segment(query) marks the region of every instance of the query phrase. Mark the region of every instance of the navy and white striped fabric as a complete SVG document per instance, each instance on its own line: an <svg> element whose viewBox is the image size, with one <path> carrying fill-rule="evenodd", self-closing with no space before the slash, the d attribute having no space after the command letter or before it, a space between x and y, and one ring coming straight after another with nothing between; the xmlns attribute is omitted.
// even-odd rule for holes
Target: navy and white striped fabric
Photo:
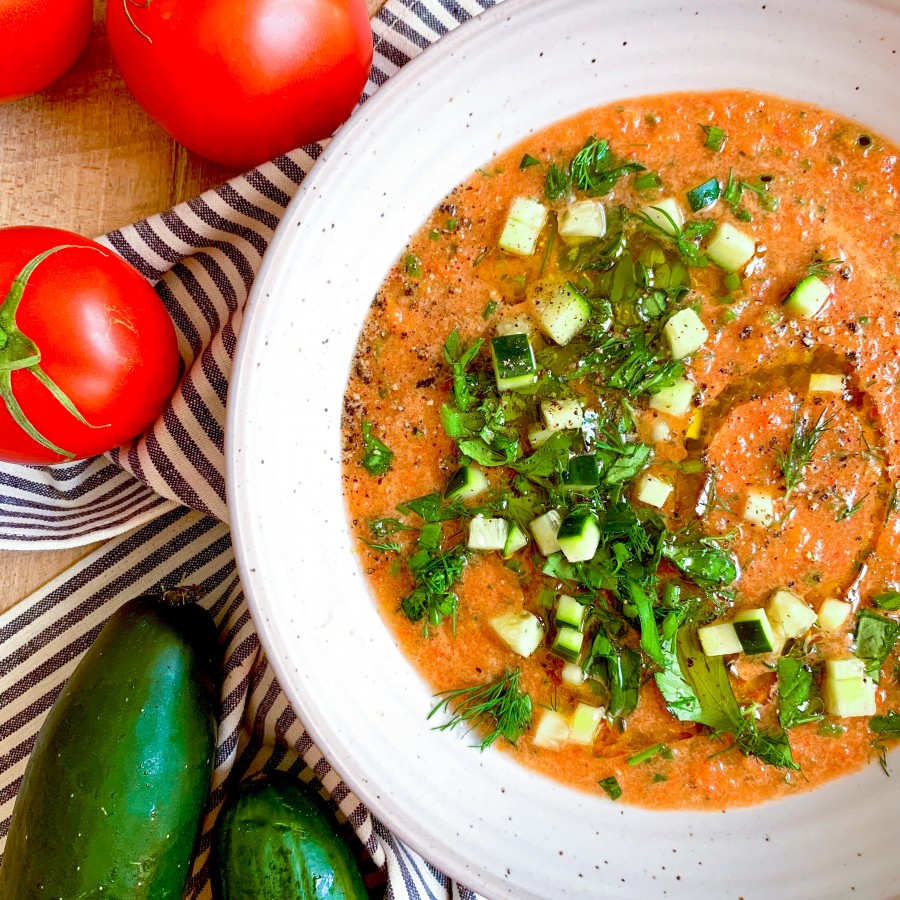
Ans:
<svg viewBox="0 0 900 900"><path fill-rule="evenodd" d="M225 403L231 366L247 297L263 255L288 202L323 148L314 144L284 156L172 210L107 235L102 241L154 283L175 323L186 373L164 415L144 437L104 457L51 467L0 466L0 549L32 549L72 546L106 539L105 545L0 618L0 853L6 838L15 799L34 739L54 699L107 618L128 598L181 583L197 583L220 628L225 654L217 763L189 898L210 897L206 868L210 829L227 790L240 779L263 769L285 769L316 783L356 834L376 868L369 876L373 892L394 900L477 900L476 895L448 879L390 834L359 801L320 754L287 702L261 649L238 578L227 525L224 442ZM445 33L493 4L493 0L390 0L373 21L375 57L363 101L403 65Z"/></svg>

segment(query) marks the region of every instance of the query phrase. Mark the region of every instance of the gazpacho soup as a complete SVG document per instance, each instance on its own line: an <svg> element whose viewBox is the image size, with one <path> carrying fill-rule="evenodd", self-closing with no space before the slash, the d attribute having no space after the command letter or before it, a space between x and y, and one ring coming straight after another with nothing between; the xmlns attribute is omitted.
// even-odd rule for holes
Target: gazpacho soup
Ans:
<svg viewBox="0 0 900 900"><path fill-rule="evenodd" d="M853 121L808 105L747 91L647 97L594 109L541 131L483 166L444 200L410 242L378 292L359 339L343 410L345 496L362 566L381 611L404 653L436 692L431 725L468 732L475 744L505 748L524 764L574 787L643 806L722 809L803 791L880 758L900 732L900 583L897 478L900 413L900 208L897 196L897 148Z"/></svg>

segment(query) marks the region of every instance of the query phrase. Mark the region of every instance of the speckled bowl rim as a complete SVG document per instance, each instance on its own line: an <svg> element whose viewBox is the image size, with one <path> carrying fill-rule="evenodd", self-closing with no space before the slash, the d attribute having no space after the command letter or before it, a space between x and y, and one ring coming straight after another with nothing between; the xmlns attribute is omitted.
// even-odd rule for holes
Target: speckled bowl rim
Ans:
<svg viewBox="0 0 900 900"><path fill-rule="evenodd" d="M534 118L526 125L510 75L554 87L552 63L572 67L606 88L576 108L674 88L751 87L828 105L897 140L898 9L888 0L759 3L699 1L688 6L643 0L625 6L606 0L508 0L443 38L389 81L342 129L288 208L256 281L240 338L228 408L228 492L238 567L264 647L283 687L323 754L383 823L442 870L490 897L820 897L900 895L900 859L891 836L898 821L900 779L884 779L876 767L804 795L719 816L694 812L660 813L617 805L554 784L515 764L508 753L475 754L454 736L431 731L423 719L432 700L378 618L350 552L338 475L340 402L355 335L381 278L430 208L470 171L535 128L575 111L571 89L558 101L540 90L527 96ZM441 152L441 141L456 133L468 149Z"/></svg>

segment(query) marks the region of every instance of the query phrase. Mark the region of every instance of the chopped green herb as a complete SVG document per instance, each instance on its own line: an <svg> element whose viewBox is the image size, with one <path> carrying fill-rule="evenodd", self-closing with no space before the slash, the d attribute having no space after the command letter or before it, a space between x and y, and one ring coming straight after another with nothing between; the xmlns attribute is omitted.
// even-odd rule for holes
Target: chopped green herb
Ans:
<svg viewBox="0 0 900 900"><path fill-rule="evenodd" d="M868 609L862 609L858 614L857 624L854 636L856 646L855 655L866 664L866 673L877 682L880 680L882 666L900 638L900 623L892 619L880 615Z"/></svg>
<svg viewBox="0 0 900 900"><path fill-rule="evenodd" d="M452 718L444 724L436 726L437 730L452 729L462 724L466 725L469 731L480 728L490 729L480 742L480 748L483 752L501 736L514 746L531 723L533 714L531 697L520 686L521 672L516 668L485 684L442 692L436 696L442 699L428 714L429 720L440 711L452 712Z"/></svg>
<svg viewBox="0 0 900 900"><path fill-rule="evenodd" d="M399 553L402 549L400 544L396 542L375 542L369 541L363 538L362 542L372 549L378 552L388 552Z"/></svg>
<svg viewBox="0 0 900 900"><path fill-rule="evenodd" d="M492 300L487 303L482 312L482 318L487 319L494 315L498 308L498 303Z"/></svg>
<svg viewBox="0 0 900 900"><path fill-rule="evenodd" d="M441 493L435 492L424 496L410 500L398 505L398 510L405 514L414 513L419 516L427 523L446 521L458 518L467 512L465 505L460 500L445 501Z"/></svg>
<svg viewBox="0 0 900 900"><path fill-rule="evenodd" d="M369 421L362 421L362 436L364 451L361 464L370 474L377 476L382 475L389 471L393 464L394 454L384 443L373 434L373 424Z"/></svg>
<svg viewBox="0 0 900 900"><path fill-rule="evenodd" d="M415 589L401 603L401 611L413 622L424 621L424 634L429 634L429 628L438 626L446 617L451 619L453 631L455 635L458 598L450 590L461 575L470 552L461 544L446 551L421 549L408 560L408 566L415 579Z"/></svg>
<svg viewBox="0 0 900 900"><path fill-rule="evenodd" d="M571 189L571 177L569 171L564 167L559 166L555 163L551 162L546 169L544 189L544 193L547 198L552 201L558 200L568 195Z"/></svg>
<svg viewBox="0 0 900 900"><path fill-rule="evenodd" d="M729 585L737 578L738 572L737 562L733 554L721 547L714 539L705 537L693 539L675 537L665 542L662 547L662 556L667 559L674 565L688 578L701 587L723 587Z"/></svg>
<svg viewBox="0 0 900 900"><path fill-rule="evenodd" d="M645 171L645 166L636 162L621 162L611 154L608 140L599 140L591 135L570 163L569 170L572 185L591 196L605 195L611 191L619 179L629 174Z"/></svg>
<svg viewBox="0 0 900 900"><path fill-rule="evenodd" d="M638 175L634 181L635 190L642 191L658 188L662 186L662 180L658 173L651 172L645 172Z"/></svg>
<svg viewBox="0 0 900 900"><path fill-rule="evenodd" d="M723 149L724 145L727 140L727 134L722 128L712 125L704 125L700 124L699 126L705 135L704 147L713 152L719 152Z"/></svg>
<svg viewBox="0 0 900 900"><path fill-rule="evenodd" d="M629 766L635 766L659 756L666 758L671 758L671 751L665 743L659 743L648 748L630 757L626 761Z"/></svg>
<svg viewBox="0 0 900 900"><path fill-rule="evenodd" d="M816 732L819 736L828 737L839 737L846 732L846 726L840 724L836 722L826 720L821 722Z"/></svg>
<svg viewBox="0 0 900 900"><path fill-rule="evenodd" d="M869 729L883 739L889 739L900 738L900 712L892 710L885 714L873 716L869 721Z"/></svg>
<svg viewBox="0 0 900 900"><path fill-rule="evenodd" d="M376 538L380 538L389 536L401 531L415 531L413 527L406 524L395 518L386 517L369 521L368 525L371 533Z"/></svg>
<svg viewBox="0 0 900 900"><path fill-rule="evenodd" d="M607 706L608 714L614 718L625 718L637 707L642 668L640 654L633 649L618 644L601 625L593 642L586 666L586 671L600 678L606 685L609 695Z"/></svg>
<svg viewBox="0 0 900 900"><path fill-rule="evenodd" d="M422 272L422 267L420 259L415 255L411 253L407 253L404 259L405 270L410 277L417 278L421 276Z"/></svg>
<svg viewBox="0 0 900 900"><path fill-rule="evenodd" d="M524 170L531 167L541 165L540 161L532 155L526 153L522 158L519 165L519 170Z"/></svg>
<svg viewBox="0 0 900 900"><path fill-rule="evenodd" d="M777 663L778 703L778 713L780 726L785 730L807 723L820 720L824 714L819 710L820 704L813 694L814 679L811 670L799 660L791 656L780 657Z"/></svg>
<svg viewBox="0 0 900 900"><path fill-rule="evenodd" d="M597 783L609 797L614 801L618 799L622 796L622 789L615 776L611 776L601 780Z"/></svg>
<svg viewBox="0 0 900 900"><path fill-rule="evenodd" d="M900 592L893 590L885 592L872 596L872 601L874 606L880 609L889 610L900 610Z"/></svg>
<svg viewBox="0 0 900 900"><path fill-rule="evenodd" d="M812 460L819 442L831 425L832 417L826 418L824 410L813 424L809 418L799 419L795 410L791 438L787 453L778 452L776 461L783 474L786 488L786 500L803 479L805 470Z"/></svg>
<svg viewBox="0 0 900 900"><path fill-rule="evenodd" d="M839 522L848 519L861 509L869 495L867 493L854 504L850 505L845 502L843 506L838 512L836 516L835 521Z"/></svg>

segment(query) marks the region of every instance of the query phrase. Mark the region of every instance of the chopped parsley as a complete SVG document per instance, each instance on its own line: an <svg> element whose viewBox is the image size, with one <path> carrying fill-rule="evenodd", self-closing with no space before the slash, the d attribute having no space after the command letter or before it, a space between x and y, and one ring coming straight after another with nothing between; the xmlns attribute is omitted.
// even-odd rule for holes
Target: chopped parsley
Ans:
<svg viewBox="0 0 900 900"><path fill-rule="evenodd" d="M603 779L598 782L599 787L608 795L610 799L614 801L619 799L622 795L622 789L616 777L611 775L610 777Z"/></svg>
<svg viewBox="0 0 900 900"><path fill-rule="evenodd" d="M373 434L373 426L370 421L364 420L361 427L363 446L363 453L361 464L370 474L377 476L383 475L391 469L394 458L394 452Z"/></svg>

